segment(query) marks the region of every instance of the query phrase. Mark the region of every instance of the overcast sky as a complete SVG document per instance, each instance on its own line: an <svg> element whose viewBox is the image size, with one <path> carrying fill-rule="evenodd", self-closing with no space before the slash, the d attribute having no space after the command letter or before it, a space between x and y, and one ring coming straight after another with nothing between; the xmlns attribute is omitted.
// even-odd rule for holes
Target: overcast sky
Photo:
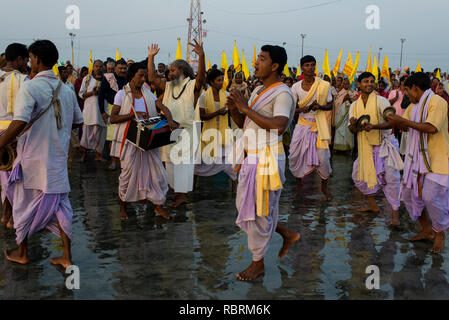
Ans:
<svg viewBox="0 0 449 320"><path fill-rule="evenodd" d="M328 48L331 70L343 46L342 67L350 50L354 61L357 49L360 53L359 71L365 67L370 44L375 54L382 46L381 61L386 53L392 70L399 66L401 46L400 39L405 38L402 66L408 65L414 70L419 59L423 68L428 71L439 65L444 71L449 71L449 47L447 25L449 10L449 0L342 0L338 1L326 0L201 0L201 7L207 22L202 26L207 32L207 37L203 39L207 60L220 65L222 49L226 51L228 62L232 64L232 52L235 39L240 52L244 49L247 63L251 65L254 44L259 49L262 44L286 44L289 66L297 66L301 52L301 33L306 34L303 54L312 54L317 58L320 71L324 56L324 49ZM50 39L57 45L61 60L71 59L70 39L65 24L67 16L65 10L68 5L77 5L80 9L80 29L75 31L75 61L77 65L87 65L91 49L95 58L115 57L115 51L118 47L124 58L138 60L146 59L148 43L157 42L161 49L155 61L167 63L175 57L177 37L181 37L183 58L185 58L188 29L186 20L189 14L190 0L44 0L15 0L2 5L5 12L0 20L0 53L10 42L20 42L28 45L35 39ZM364 11L368 5L377 5L380 10L380 29L370 31L364 26L368 15Z"/></svg>

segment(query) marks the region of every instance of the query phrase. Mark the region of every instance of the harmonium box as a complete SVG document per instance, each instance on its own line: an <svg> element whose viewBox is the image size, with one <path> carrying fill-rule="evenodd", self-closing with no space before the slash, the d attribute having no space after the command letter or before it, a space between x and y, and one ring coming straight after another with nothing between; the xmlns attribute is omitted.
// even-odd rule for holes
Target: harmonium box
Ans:
<svg viewBox="0 0 449 320"><path fill-rule="evenodd" d="M178 135L172 135L173 131L169 128L167 120L161 116L155 116L157 117L152 117L146 120L138 120L134 119L130 121L126 136L126 140L127 140L141 150L145 151L158 148L176 142L176 138ZM174 131L180 131L179 124L175 122L177 126Z"/></svg>

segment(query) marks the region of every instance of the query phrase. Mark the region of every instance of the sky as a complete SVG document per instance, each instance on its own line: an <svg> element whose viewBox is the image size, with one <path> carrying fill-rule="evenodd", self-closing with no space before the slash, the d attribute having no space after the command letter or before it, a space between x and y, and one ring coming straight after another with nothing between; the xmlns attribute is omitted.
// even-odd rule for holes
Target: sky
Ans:
<svg viewBox="0 0 449 320"><path fill-rule="evenodd" d="M287 51L289 66L297 66L301 55L301 34L306 34L304 41L304 55L311 54L317 59L318 67L321 72L325 49L328 50L331 70L335 64L339 51L343 48L341 70L350 51L354 61L356 52L360 51L359 71L364 69L371 45L373 53L378 54L381 47L381 62L387 54L390 67L394 70L400 65L401 37L406 39L403 47L402 66L409 66L414 71L419 60L424 70L429 71L438 66L444 71L449 71L449 43L446 39L446 29L449 10L449 0L428 0L424 2L416 0L250 0L201 0L201 8L206 23L202 26L208 35L203 39L206 59L220 66L222 51L226 52L228 63L232 64L232 53L235 39L241 54L244 49L246 60L249 66L253 58L253 45L258 51L263 44L284 45ZM62 61L71 60L71 49L69 32L75 32L75 66L88 65L90 49L94 59L115 58L116 47L125 59L142 60L147 57L147 46L158 42L160 49L155 61L167 63L173 60L176 52L177 38L181 38L182 54L185 59L187 41L190 0L129 0L125 1L109 0L15 0L1 6L10 14L3 14L0 20L0 52L4 52L8 43L19 42L28 45L35 39L49 39L56 44ZM66 29L66 8L71 4L80 8L80 30L70 30ZM379 7L379 29L368 29L365 24L370 15L364 11L371 5Z"/></svg>

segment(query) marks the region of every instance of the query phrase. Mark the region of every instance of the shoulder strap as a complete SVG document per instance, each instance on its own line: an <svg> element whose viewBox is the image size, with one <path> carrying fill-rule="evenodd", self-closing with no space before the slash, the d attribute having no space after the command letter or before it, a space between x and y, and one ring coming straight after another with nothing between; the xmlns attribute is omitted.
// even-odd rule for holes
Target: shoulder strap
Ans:
<svg viewBox="0 0 449 320"><path fill-rule="evenodd" d="M48 83L52 90L52 95L51 100L48 106L40 112L37 116L32 119L28 123L22 131L17 137L18 138L22 135L43 115L50 109L53 104L55 108L55 116L57 121L57 125L58 129L61 129L62 125L61 116L61 110L60 101L58 97L58 96L62 83L60 80L57 87L55 91L48 81L44 80L44 81Z"/></svg>

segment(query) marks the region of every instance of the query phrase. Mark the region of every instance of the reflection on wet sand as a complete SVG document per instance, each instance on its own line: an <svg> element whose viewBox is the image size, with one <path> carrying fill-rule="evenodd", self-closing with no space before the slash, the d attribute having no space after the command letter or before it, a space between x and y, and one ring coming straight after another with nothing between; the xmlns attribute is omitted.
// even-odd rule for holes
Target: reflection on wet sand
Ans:
<svg viewBox="0 0 449 320"><path fill-rule="evenodd" d="M318 177L312 176L304 180L304 193L297 197L293 197L295 182L289 173L280 201L280 221L301 233L301 240L292 246L287 256L279 261L277 254L283 242L278 234L274 235L265 259L265 275L252 283L235 281L235 274L246 267L251 258L246 246L246 235L235 224L236 215L235 200L230 183L225 176L201 177L196 192L188 196L192 202L172 211L175 218L169 222L154 215L154 208L151 204L139 203L128 206L129 220L122 223L118 218L119 205L117 200L118 172L110 172L101 164L89 162L81 167L75 160L70 174L72 191L70 195L73 210L73 260L80 270L80 290L72 291L65 288L66 275L50 264L49 258L58 255L60 244L51 233L42 232L30 241L30 265L22 266L7 262L1 252L0 259L0 298L5 299L264 299L449 299L448 270L449 249L438 255L429 254L430 242L412 243L405 240L416 231L405 211L401 208L401 226L393 229L386 227L390 217L389 207L382 196L377 197L382 211L377 214L358 213L356 209L365 203L363 196L354 188L351 179L352 159L345 155L334 155L332 161L334 172L329 183L329 189L333 197L330 202L320 201ZM378 265L380 270L380 290L368 290L364 284L368 276L365 272L367 265ZM0 248L15 247L14 233L1 227L0 232Z"/></svg>

